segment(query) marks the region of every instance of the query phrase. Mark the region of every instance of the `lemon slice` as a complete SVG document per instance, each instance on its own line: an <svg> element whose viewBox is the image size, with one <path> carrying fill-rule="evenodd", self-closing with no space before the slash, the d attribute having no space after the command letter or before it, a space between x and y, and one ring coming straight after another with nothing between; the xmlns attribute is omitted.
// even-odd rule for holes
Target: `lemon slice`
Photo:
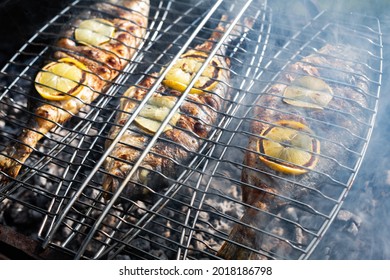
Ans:
<svg viewBox="0 0 390 280"><path fill-rule="evenodd" d="M270 127L261 133L261 138L258 142L258 151L261 155L259 156L261 161L274 170L279 171L283 173L296 175L303 174L314 168L319 160L317 156L320 152L320 143L316 138L312 137L314 134L308 127L301 123L295 121L286 120L276 122L275 125Z"/></svg>
<svg viewBox="0 0 390 280"><path fill-rule="evenodd" d="M115 27L112 23L108 21L103 19L98 18L96 19L90 19L82 21L79 26L75 30L75 39L80 43L89 45L98 46L107 42L113 37L115 31Z"/></svg>
<svg viewBox="0 0 390 280"><path fill-rule="evenodd" d="M193 78L197 73L208 56L208 54L200 51L191 50L180 57L173 67L169 70L164 79L162 83L166 86L177 90L183 92L185 91ZM190 93L195 94L201 94L206 91L210 91L217 85L222 69L221 64L215 57L206 68L201 75L196 81L193 88L191 88Z"/></svg>
<svg viewBox="0 0 390 280"><path fill-rule="evenodd" d="M158 130L161 125L162 121L166 118L175 104L176 98L172 96L152 96L148 101L142 109L139 114L135 119L135 123L141 128L147 132L154 133ZM174 128L172 127L176 124L180 117L180 113L176 112L171 119L168 124L164 127L163 132L164 132Z"/></svg>
<svg viewBox="0 0 390 280"><path fill-rule="evenodd" d="M176 97L172 96L152 96L148 101L149 104L159 107L165 107L171 109L175 106L177 100Z"/></svg>
<svg viewBox="0 0 390 280"><path fill-rule="evenodd" d="M87 70L85 65L73 58L63 58L56 62L52 62L44 66L40 72L37 75L35 79L35 88L42 97L49 100L58 101L65 100L78 94L84 87L82 84L85 79L85 70Z"/></svg>
<svg viewBox="0 0 390 280"><path fill-rule="evenodd" d="M307 108L322 109L328 105L331 100L333 96L333 92L330 86L326 82L321 79L311 76L303 76L293 81L291 85L287 86L283 93L284 98L284 102L295 106Z"/></svg>
<svg viewBox="0 0 390 280"><path fill-rule="evenodd" d="M150 104L146 104L142 109L139 114L140 116L162 122L169 113L170 109L166 107L158 107Z"/></svg>
<svg viewBox="0 0 390 280"><path fill-rule="evenodd" d="M156 133L160 126L161 126L161 122L148 118L143 117L141 116L137 116L135 119L136 124L145 131L152 134ZM164 127L163 132L165 132L172 129L173 127L169 124Z"/></svg>

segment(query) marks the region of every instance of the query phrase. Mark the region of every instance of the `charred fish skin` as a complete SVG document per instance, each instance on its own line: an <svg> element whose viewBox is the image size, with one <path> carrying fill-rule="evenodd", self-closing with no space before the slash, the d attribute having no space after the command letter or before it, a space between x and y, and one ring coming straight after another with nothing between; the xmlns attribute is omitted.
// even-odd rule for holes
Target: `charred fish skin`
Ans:
<svg viewBox="0 0 390 280"><path fill-rule="evenodd" d="M340 164L345 164L352 159L348 150L353 150L359 142L358 138L363 137L367 131L359 124L368 118L367 110L368 100L365 95L368 91L368 81L364 74L364 63L352 56L358 51L349 46L328 44L316 52L291 65L282 74L276 83L272 84L264 94L259 98L253 111L254 120L251 124L251 136L248 143L248 150L244 156L244 167L242 173L242 200L247 205L240 222L235 225L217 254L220 258L229 259L248 259L299 258L299 250L294 250L288 240L294 240L293 236L300 230L297 225L279 218L291 209L304 215L305 211L293 204L291 200L304 201L309 201L308 193L310 188L319 190L332 184L328 176L339 176ZM316 155L319 159L316 165L300 175L284 173L269 167L261 158L258 149L261 134L275 123L287 120L309 126L314 131L321 144L321 151ZM322 79L328 83L333 90L334 96L323 109L294 106L282 99L287 87L303 77L314 77ZM307 244L311 242L303 236L296 244Z"/></svg>
<svg viewBox="0 0 390 280"><path fill-rule="evenodd" d="M65 30L56 43L52 56L49 62L73 59L85 66L84 77L82 84L83 88L78 94L65 100L55 101L43 99L33 109L33 115L26 127L21 132L16 141L8 145L0 154L0 182L4 184L17 177L24 163L35 149L37 144L49 131L63 124L84 107L94 101L98 96L102 94L123 68L127 65L145 36L148 23L149 0L110 0L103 2L99 2L90 7L98 11L93 14L83 14L71 24L72 28ZM101 18L114 27L115 31L108 41L98 46L82 43L75 39L75 27L79 26L82 20L89 17L91 19ZM38 95L33 89L33 94Z"/></svg>
<svg viewBox="0 0 390 280"><path fill-rule="evenodd" d="M174 178L184 164L190 160L192 154L196 153L202 144L204 139L209 133L217 119L216 109L221 108L222 102L221 97L225 95L226 91L226 85L222 83L215 90L215 95L208 94L207 96L190 96L182 105L180 109L181 113L180 118L173 129L163 133L160 140L152 147L151 151L146 157L132 180L126 187L122 194L125 198L134 199L143 198L151 193L162 189L168 186L169 182L166 177ZM104 168L107 172L103 181L103 189L110 193L116 191L122 181L130 171L132 167L131 163L135 162L152 137L134 125L127 130L104 163ZM125 101L121 101L122 104L131 103L127 100L142 100L148 91L140 88L135 88L126 94L125 93L123 98L128 97ZM164 94L161 96L169 96L176 97L182 93L162 86L158 91ZM124 124L130 116L129 113L119 113L115 123ZM109 139L113 139L121 130L121 126L115 126L110 130ZM121 110L125 109L132 110L138 103L132 101L130 106L121 106ZM149 78L140 83L141 87L144 83L152 84L155 79ZM109 146L111 141L107 141L106 146Z"/></svg>
<svg viewBox="0 0 390 280"><path fill-rule="evenodd" d="M213 129L218 119L218 114L223 108L225 99L229 97L230 61L226 54L226 49L221 47L210 63L216 66L218 76L212 89L196 89L196 93L189 93L179 110L180 116L173 128L162 133L159 139L145 158L123 191L121 195L127 199L147 199L150 195L167 187L175 179L190 160L196 155L205 139ZM103 188L107 193L106 198L110 198L112 193L116 191L125 177L129 174L132 166L148 143L152 136L136 125L132 124L122 137L105 162L104 167L106 174L103 180ZM114 139L121 129L121 124L125 124L134 109L145 96L160 74L154 73L146 78L138 85L127 90L122 99L120 107L121 113L117 114L115 121L116 125L111 128L106 146L112 144L110 139ZM227 17L223 17L219 24L213 32L208 40L183 54L181 58L185 59L190 64L192 60L198 59L208 55L216 42L220 40L227 27ZM178 99L183 92L166 85L173 84L163 82L153 96L163 96ZM229 41L234 39L248 29L241 25L232 31ZM209 83L205 83L206 88Z"/></svg>

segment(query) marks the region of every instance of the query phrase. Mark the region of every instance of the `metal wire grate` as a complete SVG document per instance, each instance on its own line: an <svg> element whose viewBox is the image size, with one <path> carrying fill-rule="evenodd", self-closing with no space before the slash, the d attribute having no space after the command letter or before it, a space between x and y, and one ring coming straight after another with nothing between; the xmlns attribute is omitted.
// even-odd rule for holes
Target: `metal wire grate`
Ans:
<svg viewBox="0 0 390 280"><path fill-rule="evenodd" d="M230 235L227 242L243 249L247 257L262 258L256 253L261 251L261 255L266 258L291 259L307 258L315 248L320 239L337 213L348 192L352 185L365 153L374 123L380 89L382 69L382 50L381 33L378 21L374 18L366 18L355 15L348 16L339 14L331 14L325 11L314 17L296 33L289 27L288 32L293 36L277 49L275 55L264 68L254 85L248 92L251 97L241 104L243 114L236 114L237 122L229 131L230 137L217 161L218 167L212 177L215 182L210 182L210 186L244 185L247 189L262 188L255 185L255 179L250 178L243 182L237 180L246 169L248 176L265 177L264 181L276 190L265 189L258 195L268 202L267 196L272 196L275 205L268 206L268 211L258 209L251 204L244 204L242 219L238 222L235 216L226 215L226 220L236 226L236 230L241 230L241 235L234 240L234 234ZM245 153L254 154L253 146L245 146L248 138L260 139L259 135L254 135L250 125L254 123L268 123L269 119L254 119L253 111L264 105L255 101L265 95L271 96L270 87L287 82L278 82L281 76L293 76L299 73L299 68L287 68L294 63L300 63L309 68L313 66L323 72L331 72L326 77L326 81L340 87L351 87L367 100L367 105L359 105L358 101L341 95L337 96L340 103L346 102L359 107L365 117L356 112L352 114L345 109L335 108L326 113L333 116L324 121L323 116L310 116L305 120L315 129L322 144L320 160L332 162L337 170L330 173L322 173L318 170L314 180L301 177L287 176L255 170L241 161ZM301 114L299 110L283 111L285 108L271 103L271 107L262 108L270 115L287 116L295 120ZM318 62L300 62L314 55L342 61L343 66L338 67L325 65L323 59ZM331 52L322 55L322 48L329 44L350 46L347 53ZM274 22L271 42L277 42L286 31ZM352 123L349 129L338 125L336 118L343 118L344 113ZM334 130L345 130L345 136L338 139L332 136ZM337 153L331 152L333 146L338 146L342 159ZM226 176L226 170L239 170L236 174ZM356 85L362 80L368 85L367 89ZM278 187L279 184L291 186L285 191ZM240 210L241 201L231 208ZM348 143L347 138L353 138L353 144ZM355 64L355 68L344 66Z"/></svg>
<svg viewBox="0 0 390 280"><path fill-rule="evenodd" d="M314 249L339 209L361 164L374 124L381 83L382 47L380 26L376 19L356 15L332 14L325 11L307 19L294 16L274 16L268 7L255 1L236 1L231 5L221 1L204 1L189 3L178 1L152 1L147 36L129 67L118 77L106 94L70 120L67 124L46 136L26 163L17 179L2 187L0 208L3 212L24 211L30 220L29 230L44 246L69 254L71 258L192 259L217 258L216 254L224 241L228 241L229 230L240 221L246 207L241 198L243 160L250 131L249 126L254 103L287 66L311 54L326 44L333 43L355 46L358 40L368 83L366 119L359 123L365 132L357 137L359 146L348 150L353 159L340 164L340 177L334 178L330 187L322 189L310 189L307 197L286 197L290 204L297 205L302 211L300 220L294 220L288 210L280 214L285 221L300 228L304 243L292 237L280 237L264 225L258 225L256 230L286 241L290 248L289 253L262 252L273 258L307 258ZM118 200L105 201L101 184L105 171L100 164L108 154L104 142L109 138L108 132L114 123L120 97L127 88L138 83L147 76L174 62L180 53L206 40L220 20L221 15L228 12L240 24L240 19L251 17L256 19L254 25L240 38L227 45L231 66L229 87L233 97L226 101L226 110L218 112L219 120L190 163L185 165L177 176L168 177L169 187L140 200L131 200L118 192ZM48 51L48 44L63 23L88 8L89 1L75 1L39 31L11 60L2 70L2 80L5 84L0 98L2 130L0 143L6 143L15 138L29 116L27 101L34 71ZM26 228L26 224L14 224L14 228Z"/></svg>

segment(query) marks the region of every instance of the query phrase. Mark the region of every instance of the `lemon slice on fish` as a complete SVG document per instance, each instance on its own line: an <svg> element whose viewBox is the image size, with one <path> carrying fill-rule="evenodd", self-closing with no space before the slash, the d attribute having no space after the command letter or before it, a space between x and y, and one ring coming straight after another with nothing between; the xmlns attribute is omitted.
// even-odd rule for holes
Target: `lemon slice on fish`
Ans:
<svg viewBox="0 0 390 280"><path fill-rule="evenodd" d="M322 109L328 105L331 100L333 96L333 92L330 86L326 82L321 79L311 76L303 76L293 81L290 85L286 87L283 94L284 98L283 101L291 105L300 107L318 109Z"/></svg>
<svg viewBox="0 0 390 280"><path fill-rule="evenodd" d="M139 114L135 119L135 123L141 128L147 132L152 133L156 133L159 128L164 120L168 115L172 109L176 102L176 98L172 96L152 96L148 101L142 109ZM176 112L171 119L168 124L164 127L163 132L173 129L173 126L176 124L180 117L180 113Z"/></svg>
<svg viewBox="0 0 390 280"><path fill-rule="evenodd" d="M320 152L320 142L315 138L312 130L305 125L299 122L288 120L283 120L277 122L261 133L261 139L258 140L258 151L261 155L259 156L261 161L265 163L269 167L277 171L288 174L297 175L303 174L314 168L319 160L317 156Z"/></svg>
<svg viewBox="0 0 390 280"><path fill-rule="evenodd" d="M113 37L115 30L114 25L110 22L104 19L97 18L95 19L90 19L82 21L79 26L75 30L75 39L80 43L89 45L98 46L107 42Z"/></svg>
<svg viewBox="0 0 390 280"><path fill-rule="evenodd" d="M192 50L181 56L171 69L167 73L162 83L166 86L179 91L184 92L187 88L193 78L197 73L208 56L208 54L200 51ZM215 56L206 68L201 75L196 81L193 88L191 88L190 93L195 94L202 94L213 89L217 84L221 74L222 69L220 61Z"/></svg>
<svg viewBox="0 0 390 280"><path fill-rule="evenodd" d="M149 133L153 134L157 132L162 122L140 116L137 116L135 120L136 124L145 131ZM169 124L164 127L163 132L173 129L173 127Z"/></svg>
<svg viewBox="0 0 390 280"><path fill-rule="evenodd" d="M40 72L37 75L35 79L35 88L42 97L49 100L58 101L69 99L70 97L78 94L84 87L82 83L85 81L87 67L76 59L70 58L64 58L54 62L52 62L44 66Z"/></svg>

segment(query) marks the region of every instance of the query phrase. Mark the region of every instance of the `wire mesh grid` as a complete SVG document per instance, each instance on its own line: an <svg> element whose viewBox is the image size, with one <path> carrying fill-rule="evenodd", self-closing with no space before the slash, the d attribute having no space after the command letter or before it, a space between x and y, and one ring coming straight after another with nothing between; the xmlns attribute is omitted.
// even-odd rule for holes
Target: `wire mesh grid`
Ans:
<svg viewBox="0 0 390 280"><path fill-rule="evenodd" d="M225 7L223 1L216 1L211 9L208 1L185 3L178 1L160 1L151 3L148 34L132 64L115 82L106 95L72 118L66 125L51 132L40 144L24 166L22 174L2 189L2 212L25 211L31 225L31 234L47 246L67 253L73 258L190 259L214 259L223 242L232 242L228 236L231 229L240 223L249 228L254 227L240 220L248 206L241 198L243 161L251 131L253 105L288 65L315 52L327 43L347 44L353 46L359 41L360 53L366 60L363 64L368 83L368 92L364 92L369 104L364 109L368 118L358 124L364 126L362 135L356 136L358 145L346 148L351 155L349 160L339 164L341 177L331 178L327 187L317 189L308 187L309 195L302 197L284 197L288 205L298 205L298 207L285 207L284 212L268 214L281 217L294 234L280 234L275 231L281 225L255 225L254 230L283 241L288 247L287 253L270 251L243 243L238 246L248 251L263 250L262 254L272 258L307 258L333 219L353 182L367 147L376 114L381 80L382 47L380 27L376 19L363 17L352 21L357 15L340 15L323 12L307 19L277 15L278 21L271 21L272 14L270 9L256 2L246 1ZM232 98L225 100L226 110L218 112L219 119L200 148L185 165L178 163L181 171L172 176L163 174L169 186L139 199L133 199L119 193L116 200L108 201L103 197L108 193L102 190L102 179L107 172L99 165L106 152L105 141L110 138L109 130L114 124L121 95L129 87L137 84L148 75L165 67L189 46L194 46L206 40L227 10L236 15L232 18L255 17L256 21L241 39L227 45L231 66L229 87ZM47 50L47 41L61 25L87 6L87 1L76 1L56 17L25 45L2 71L7 82L1 98L4 131L1 136L5 143L14 138L25 122L19 116L29 114L26 89L31 85L31 68L39 67L39 57L44 57ZM336 79L328 78L335 84L341 83ZM289 179L300 186L304 183ZM282 175L278 180L287 180Z"/></svg>
<svg viewBox="0 0 390 280"><path fill-rule="evenodd" d="M231 136L228 141L226 152L217 158L220 163L218 170L240 170L233 176L227 176L222 172L217 171L213 177L221 181L221 186L240 184L246 190L243 196L246 201L238 222L234 216L226 218L233 221L234 228L229 236L223 256L244 256L248 258L307 259L336 215L353 183L365 153L375 120L380 89L382 70L382 43L379 22L374 18L365 18L358 15L345 15L323 11L313 18L295 34L290 27L292 37L275 50L275 54L255 81L255 86L248 91L250 102L242 104L243 114L235 115L239 119L236 125L231 128ZM321 144L321 152L318 151L320 161L327 171L321 171L322 167L317 167L309 172L309 179L302 175L287 176L281 172L274 173L265 168L256 171L258 157L272 158L259 148L263 141L280 141L261 134L260 126L268 127L265 133L278 126L287 119L302 122L302 114L306 123L313 128ZM334 97L341 106L333 106L318 114L307 113L310 109L291 109L291 105L280 92L291 86L291 81L305 75L313 75L311 67L315 67L314 75L322 76L334 89ZM279 25L274 22L271 43L279 41L278 35L285 34L284 23ZM351 88L359 94L344 95L345 87ZM359 100L362 95L367 103L362 105ZM287 27L294 19L290 18L285 23ZM355 111L350 111L351 106L360 107ZM350 123L342 122L342 118L348 119ZM233 254L230 248L234 248L238 253ZM236 158L246 158L243 162ZM328 64L326 60L335 60ZM237 183L236 178L242 178Z"/></svg>

